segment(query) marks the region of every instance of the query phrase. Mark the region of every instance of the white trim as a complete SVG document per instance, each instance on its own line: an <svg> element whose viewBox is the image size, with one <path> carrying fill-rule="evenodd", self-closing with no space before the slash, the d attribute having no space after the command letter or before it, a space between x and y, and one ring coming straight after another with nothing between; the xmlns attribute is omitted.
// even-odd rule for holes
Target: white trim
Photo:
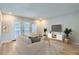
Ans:
<svg viewBox="0 0 79 59"><path fill-rule="evenodd" d="M79 45L79 43L77 42L70 42L75 45Z"/></svg>
<svg viewBox="0 0 79 59"><path fill-rule="evenodd" d="M13 40L5 40L7 41L2 41L1 44L11 42Z"/></svg>
<svg viewBox="0 0 79 59"><path fill-rule="evenodd" d="M8 40L6 41L1 41L0 43L0 47L1 47L3 43L7 43L12 41L13 40Z"/></svg>

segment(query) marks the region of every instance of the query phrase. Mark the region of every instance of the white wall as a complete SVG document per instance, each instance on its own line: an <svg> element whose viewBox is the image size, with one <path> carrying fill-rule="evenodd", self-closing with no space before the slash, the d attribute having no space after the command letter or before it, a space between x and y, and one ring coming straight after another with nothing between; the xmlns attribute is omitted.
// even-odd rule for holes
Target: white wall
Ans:
<svg viewBox="0 0 79 59"><path fill-rule="evenodd" d="M17 21L20 22L24 21L22 22L26 22L25 21L31 22L31 20L26 18L27 19L23 18L22 18L10 15L6 14L5 14L3 15L2 16L2 25L7 27L6 31L2 31L1 36L0 34L1 38L0 41L1 41L14 40L15 38L14 23ZM2 30L3 30L3 29L2 28Z"/></svg>
<svg viewBox="0 0 79 59"><path fill-rule="evenodd" d="M34 21L34 22L37 26L37 34L40 35L44 35L44 28L48 27L47 26L47 20L40 18L35 20Z"/></svg>
<svg viewBox="0 0 79 59"><path fill-rule="evenodd" d="M11 40L15 39L14 38L13 25L15 20L17 19L13 16L9 15L3 15L2 18L2 26L6 26L6 30L2 29L2 35L1 33L2 38L1 41Z"/></svg>
<svg viewBox="0 0 79 59"><path fill-rule="evenodd" d="M48 25L47 26L49 32L51 28L51 25L58 24L62 24L63 28L63 30L67 27L72 29L72 36L71 40L74 42L79 43L79 12L75 12L77 13L72 13L58 16L56 17L52 17L52 19L48 19L47 22L48 20Z"/></svg>
<svg viewBox="0 0 79 59"><path fill-rule="evenodd" d="M1 11L0 13L0 40L1 38Z"/></svg>
<svg viewBox="0 0 79 59"><path fill-rule="evenodd" d="M0 21L0 40L1 38L1 19Z"/></svg>

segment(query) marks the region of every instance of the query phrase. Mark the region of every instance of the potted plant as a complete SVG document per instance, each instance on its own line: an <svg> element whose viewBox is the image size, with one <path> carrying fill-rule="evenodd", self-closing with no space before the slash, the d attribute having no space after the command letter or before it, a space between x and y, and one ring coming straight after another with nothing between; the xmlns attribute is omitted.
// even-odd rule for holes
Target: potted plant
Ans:
<svg viewBox="0 0 79 59"><path fill-rule="evenodd" d="M46 35L47 29L48 28L44 28L44 36L48 36Z"/></svg>
<svg viewBox="0 0 79 59"><path fill-rule="evenodd" d="M64 30L65 36L65 42L66 40L68 44L70 38L69 37L70 33L71 35L72 29L65 28L67 29Z"/></svg>

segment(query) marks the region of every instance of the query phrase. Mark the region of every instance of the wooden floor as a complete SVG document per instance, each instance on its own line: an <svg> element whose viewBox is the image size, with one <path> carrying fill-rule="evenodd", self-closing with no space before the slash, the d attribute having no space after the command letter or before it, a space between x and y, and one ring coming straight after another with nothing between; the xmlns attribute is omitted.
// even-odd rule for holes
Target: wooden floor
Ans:
<svg viewBox="0 0 79 59"><path fill-rule="evenodd" d="M16 47L15 46L16 46L16 41L12 41L7 43L3 43L3 44L1 44L1 46L0 46L0 55L17 55ZM60 51L60 53L58 55L61 55L62 53L65 55L79 55L79 46L73 45L72 44L65 44L61 42L58 43L58 41L56 41L56 44L57 44L64 47L62 51ZM63 52L65 52L63 53ZM65 53L65 54L64 53Z"/></svg>
<svg viewBox="0 0 79 59"><path fill-rule="evenodd" d="M16 44L16 41L13 41L9 42L1 44L0 49L0 55L16 55L17 54L16 51L16 46L15 48Z"/></svg>

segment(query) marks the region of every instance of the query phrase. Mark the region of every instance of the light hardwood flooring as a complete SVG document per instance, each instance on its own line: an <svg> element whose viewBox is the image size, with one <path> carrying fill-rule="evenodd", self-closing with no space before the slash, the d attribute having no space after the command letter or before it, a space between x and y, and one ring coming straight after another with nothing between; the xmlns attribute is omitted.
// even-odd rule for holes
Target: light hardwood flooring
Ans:
<svg viewBox="0 0 79 59"><path fill-rule="evenodd" d="M0 55L16 55L17 54L16 51L16 46L15 48L16 44L16 41L13 41L9 42L1 44L0 49Z"/></svg>
<svg viewBox="0 0 79 59"><path fill-rule="evenodd" d="M60 52L56 55L62 55L60 54L67 55L79 55L79 46L71 44L67 44L62 42L56 41L52 41L54 42L50 41L52 42L52 46L54 44L61 46L63 46L63 50L59 51ZM9 42L1 44L0 49L0 55L17 55L16 46L16 41L13 41ZM56 52L55 50L54 52ZM51 46L51 45L50 44L50 46Z"/></svg>

